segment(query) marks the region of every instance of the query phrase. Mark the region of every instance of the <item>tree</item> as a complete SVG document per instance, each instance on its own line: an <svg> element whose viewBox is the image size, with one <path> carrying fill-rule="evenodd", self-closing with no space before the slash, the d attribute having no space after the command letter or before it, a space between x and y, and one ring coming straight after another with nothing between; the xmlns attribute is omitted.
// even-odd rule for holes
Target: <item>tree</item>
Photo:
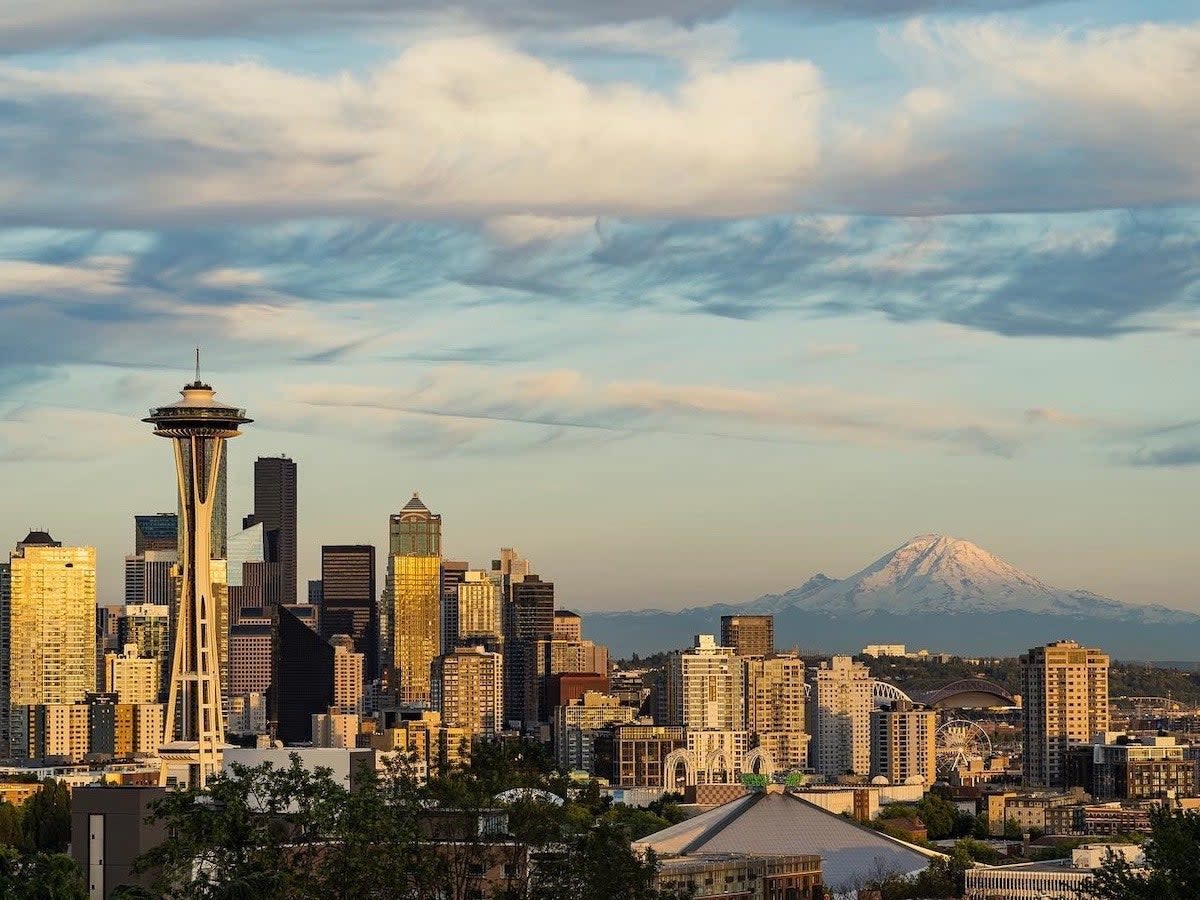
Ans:
<svg viewBox="0 0 1200 900"><path fill-rule="evenodd" d="M612 900L619 897L623 900L682 900L693 895L689 889L657 888L654 883L659 866L652 852L644 860L631 851L627 835L622 828L611 823L602 822L594 828L568 842L560 859L539 866L533 879L531 894L541 900Z"/></svg>
<svg viewBox="0 0 1200 900"><path fill-rule="evenodd" d="M71 826L69 791L64 783L48 778L42 782L42 788L25 802L22 814L22 826L26 848L60 853L66 850L70 842Z"/></svg>
<svg viewBox="0 0 1200 900"><path fill-rule="evenodd" d="M12 803L5 801L0 803L0 847L11 847L17 850L24 850L27 845L22 823L23 819L22 808Z"/></svg>
<svg viewBox="0 0 1200 900"><path fill-rule="evenodd" d="M1150 810L1151 836L1144 846L1144 864L1134 865L1121 856L1111 853L1085 886L1086 895L1097 900L1183 900L1200 896L1200 868L1195 864L1200 857L1200 814L1190 811L1178 811L1160 807Z"/></svg>
<svg viewBox="0 0 1200 900"><path fill-rule="evenodd" d="M87 900L87 889L83 873L71 857L58 853L37 853L21 857L12 847L0 847L0 896L8 900Z"/></svg>

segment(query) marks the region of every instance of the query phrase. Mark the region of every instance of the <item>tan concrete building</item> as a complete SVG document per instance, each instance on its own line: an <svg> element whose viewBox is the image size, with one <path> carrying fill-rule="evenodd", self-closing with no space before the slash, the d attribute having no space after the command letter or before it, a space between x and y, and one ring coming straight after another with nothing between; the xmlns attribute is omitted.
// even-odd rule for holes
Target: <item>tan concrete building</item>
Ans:
<svg viewBox="0 0 1200 900"><path fill-rule="evenodd" d="M117 694L119 704L144 704L157 703L161 680L160 664L157 658L140 656L138 644L126 644L120 653L106 653L104 657L104 691Z"/></svg>
<svg viewBox="0 0 1200 900"><path fill-rule="evenodd" d="M804 770L808 763L808 737L805 726L805 664L799 657L748 658L744 660L745 705L745 727L753 744L769 755L774 771Z"/></svg>
<svg viewBox="0 0 1200 900"><path fill-rule="evenodd" d="M1026 784L1050 787L1064 787L1067 773L1067 753L1069 745L1089 743L1094 735L1109 731L1108 656L1100 650L1082 647L1074 641L1064 640L1028 650L1021 658L1023 709L1023 779Z"/></svg>
<svg viewBox="0 0 1200 900"><path fill-rule="evenodd" d="M159 703L117 703L114 712L114 754L119 757L127 757L137 755L155 756L162 741L164 726L164 714L163 705Z"/></svg>
<svg viewBox="0 0 1200 900"><path fill-rule="evenodd" d="M712 635L696 635L693 649L673 653L668 660L666 675L666 693L668 724L682 726L690 730L745 731L745 690L743 664L730 647L719 646Z"/></svg>
<svg viewBox="0 0 1200 900"><path fill-rule="evenodd" d="M937 714L934 710L918 707L909 702L895 701L889 709L871 711L871 775L886 777L891 784L904 784L911 778L920 778L926 786L932 785L936 779L936 746Z"/></svg>
<svg viewBox="0 0 1200 900"><path fill-rule="evenodd" d="M0 710L0 750L23 756L28 738L26 714L19 709L43 704L58 705L83 703L86 693L95 691L97 682L96 623L96 550L90 547L65 547L45 532L31 532L11 553L4 573L0 575ZM14 726L23 734L13 734Z"/></svg>
<svg viewBox="0 0 1200 900"><path fill-rule="evenodd" d="M502 658L500 654L486 651L481 647L459 647L454 652L436 658L433 665L433 703L447 726L464 729L472 739L494 737L503 729L503 683Z"/></svg>
<svg viewBox="0 0 1200 900"><path fill-rule="evenodd" d="M330 712L323 714L313 714L312 719L312 743L314 747L352 749L356 747L360 720L358 715L338 713L332 707Z"/></svg>
<svg viewBox="0 0 1200 900"><path fill-rule="evenodd" d="M406 764L411 766L414 777L423 782L429 777L461 766L470 761L471 736L466 729L444 725L440 712L423 710L418 718L401 721L395 726L370 735L369 742L371 749L378 751L377 761L380 766L387 766L393 754L401 754Z"/></svg>
<svg viewBox="0 0 1200 900"><path fill-rule="evenodd" d="M596 736L608 725L630 722L636 715L636 710L622 703L618 697L596 691L585 691L582 696L554 708L553 737L556 763L563 771L582 770L596 774L594 748Z"/></svg>
<svg viewBox="0 0 1200 900"><path fill-rule="evenodd" d="M871 726L870 715L874 707L872 694L873 682L868 669L848 656L834 656L829 662L821 662L815 678L815 726L814 730L815 756L813 767L821 774L832 777L849 773L865 775L870 771L871 741Z"/></svg>
<svg viewBox="0 0 1200 900"><path fill-rule="evenodd" d="M502 625L501 591L499 585L489 572L477 570L469 570L464 573L462 582L457 585L458 621L457 640L461 641L473 638L500 638ZM447 646L444 651L449 652L452 648Z"/></svg>
<svg viewBox="0 0 1200 900"><path fill-rule="evenodd" d="M334 649L333 672L333 696L334 708L339 714L359 716L363 713L363 696L365 657L363 653L355 651L354 639L348 635L335 635L329 640Z"/></svg>

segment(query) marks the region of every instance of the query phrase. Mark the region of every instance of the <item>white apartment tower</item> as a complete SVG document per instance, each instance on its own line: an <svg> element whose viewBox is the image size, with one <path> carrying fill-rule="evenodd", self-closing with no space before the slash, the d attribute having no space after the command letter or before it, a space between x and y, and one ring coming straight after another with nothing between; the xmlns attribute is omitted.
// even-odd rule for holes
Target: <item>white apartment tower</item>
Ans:
<svg viewBox="0 0 1200 900"><path fill-rule="evenodd" d="M693 649L674 653L669 657L666 688L669 724L680 725L692 730L745 731L744 676L742 662L731 648L718 646L714 635L696 635Z"/></svg>
<svg viewBox="0 0 1200 900"><path fill-rule="evenodd" d="M815 757L812 768L830 778L849 773L863 775L869 774L871 759L871 713L873 709L873 681L867 667L846 656L835 656L828 662L821 662L815 678Z"/></svg>

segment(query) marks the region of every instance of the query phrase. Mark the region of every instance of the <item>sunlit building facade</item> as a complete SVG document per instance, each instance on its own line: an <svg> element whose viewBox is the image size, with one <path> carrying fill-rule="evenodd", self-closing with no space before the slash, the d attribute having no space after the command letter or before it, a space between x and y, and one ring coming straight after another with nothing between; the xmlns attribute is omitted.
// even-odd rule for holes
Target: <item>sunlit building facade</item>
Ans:
<svg viewBox="0 0 1200 900"><path fill-rule="evenodd" d="M10 555L0 607L0 666L4 671L0 686L0 749L7 749L11 755L24 755L25 746L13 746L13 725L16 718L22 719L19 730L27 733L23 708L45 704L62 705L82 703L87 693L95 691L97 683L96 626L96 550L90 547L65 547L44 532L31 532Z"/></svg>
<svg viewBox="0 0 1200 900"><path fill-rule="evenodd" d="M385 596L388 618L384 659L398 674L401 702L408 704L429 704L431 696L430 666L440 653L441 552L441 517L428 509L415 493L412 498L400 512L391 516L389 524L389 558Z"/></svg>

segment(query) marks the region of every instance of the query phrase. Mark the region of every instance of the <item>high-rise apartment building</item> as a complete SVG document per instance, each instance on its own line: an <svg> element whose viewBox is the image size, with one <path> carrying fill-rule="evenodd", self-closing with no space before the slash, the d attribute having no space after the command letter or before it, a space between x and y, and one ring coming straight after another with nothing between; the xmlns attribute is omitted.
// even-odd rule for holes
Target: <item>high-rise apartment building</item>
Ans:
<svg viewBox="0 0 1200 900"><path fill-rule="evenodd" d="M415 493L402 510L389 518L389 561L387 569L386 604L388 608L388 631L384 657L398 675L401 701L407 704L428 704L431 696L431 665L440 652L441 558L441 515L433 514Z"/></svg>
<svg viewBox="0 0 1200 900"><path fill-rule="evenodd" d="M1109 731L1108 671L1110 658L1099 649L1086 648L1071 640L1063 640L1029 650L1022 658L1023 777L1027 785L1058 787L1065 785L1068 745L1088 743L1095 734Z"/></svg>
<svg viewBox="0 0 1200 900"><path fill-rule="evenodd" d="M565 641L582 641L582 617L570 610L555 610L553 624L553 639Z"/></svg>
<svg viewBox="0 0 1200 900"><path fill-rule="evenodd" d="M932 785L936 779L936 745L937 711L917 706L908 701L893 701L889 708L871 711L871 776L887 778L891 784L901 785L919 777L926 786Z"/></svg>
<svg viewBox="0 0 1200 900"><path fill-rule="evenodd" d="M118 622L117 646L135 645L139 656L156 660L160 675L160 690L165 698L165 681L169 667L170 655L169 606L164 604L137 603L125 606Z"/></svg>
<svg viewBox="0 0 1200 900"><path fill-rule="evenodd" d="M774 651L774 638L773 615L728 615L721 617L721 644L733 649L737 656L770 656Z"/></svg>
<svg viewBox="0 0 1200 900"><path fill-rule="evenodd" d="M671 654L667 661L666 682L668 724L682 726L690 730L745 731L745 687L742 661L734 655L732 648L718 645L713 635L696 635L693 648Z"/></svg>
<svg viewBox="0 0 1200 900"><path fill-rule="evenodd" d="M364 711L364 655L356 650L354 640L348 634L334 635L329 642L334 647L333 670L333 700L331 711L336 714L360 716Z"/></svg>
<svg viewBox="0 0 1200 900"><path fill-rule="evenodd" d="M104 655L103 691L117 695L117 703L134 704L157 703L161 687L160 658L141 656L137 644L125 644L120 653L109 652Z"/></svg>
<svg viewBox="0 0 1200 900"><path fill-rule="evenodd" d="M244 609L267 609L281 602L282 596L281 565L276 561L269 561L267 554L267 532L262 521L253 521L240 531L229 537L226 565L228 578L228 599L231 623L236 624L242 621Z"/></svg>
<svg viewBox="0 0 1200 900"><path fill-rule="evenodd" d="M471 738L494 738L503 728L503 687L501 655L476 647L458 647L452 652L436 658L433 664L433 706L441 713L443 722L448 726L466 729Z"/></svg>
<svg viewBox="0 0 1200 900"><path fill-rule="evenodd" d="M775 771L800 771L808 766L808 738L805 725L805 666L803 660L789 656L767 657L753 655L743 658L746 708L746 729L773 762Z"/></svg>
<svg viewBox="0 0 1200 900"><path fill-rule="evenodd" d="M469 570L463 573L463 579L457 586L455 601L457 608L456 623L457 629L447 650L452 646L478 639L500 639L502 631L502 613L500 587L487 571Z"/></svg>
<svg viewBox="0 0 1200 900"><path fill-rule="evenodd" d="M326 545L321 548L321 633L327 640L338 634L352 636L356 651L364 655L365 678L372 679L378 676L379 669L379 613L376 586L376 570L375 549L374 545Z"/></svg>
<svg viewBox="0 0 1200 900"><path fill-rule="evenodd" d="M284 456L274 457L259 457L254 464L254 520L264 525L264 545L266 562L279 564L279 591L280 603L295 604L297 597L297 532L298 520L297 497L297 467L294 461Z"/></svg>
<svg viewBox="0 0 1200 900"><path fill-rule="evenodd" d="M96 549L89 547L65 547L45 532L30 532L10 555L4 578L5 586L0 602L0 730L0 748L21 755L23 747L13 729L18 723L27 747L27 715L21 708L45 704L59 705L81 703L97 686L96 621Z"/></svg>
<svg viewBox="0 0 1200 900"><path fill-rule="evenodd" d="M868 669L848 656L834 656L829 662L821 662L815 678L815 712L814 721L815 761L813 767L818 773L831 777L847 774L866 775L870 769L871 740L870 733L870 715L873 708L873 682Z"/></svg>

